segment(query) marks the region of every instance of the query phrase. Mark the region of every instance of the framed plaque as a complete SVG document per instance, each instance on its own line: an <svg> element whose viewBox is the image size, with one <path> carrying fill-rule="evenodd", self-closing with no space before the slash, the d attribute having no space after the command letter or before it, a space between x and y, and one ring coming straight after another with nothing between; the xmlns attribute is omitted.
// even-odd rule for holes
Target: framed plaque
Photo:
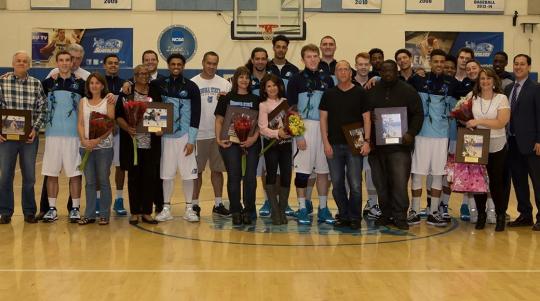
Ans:
<svg viewBox="0 0 540 301"><path fill-rule="evenodd" d="M257 127L258 111L250 109L243 107L237 107L229 105L225 114L223 126L221 132L220 139L230 141L234 143L240 143L240 140L235 129L235 122L242 118L247 124L243 125L248 132L248 136L252 136L255 131Z"/></svg>
<svg viewBox="0 0 540 301"><path fill-rule="evenodd" d="M403 136L408 129L407 111L407 107L391 107L387 108L374 108L375 119L376 145L383 145L402 144Z"/></svg>
<svg viewBox="0 0 540 301"><path fill-rule="evenodd" d="M25 141L30 133L31 131L32 121L31 110L2 109L0 110L0 116L2 123L1 134L5 139L13 141Z"/></svg>
<svg viewBox="0 0 540 301"><path fill-rule="evenodd" d="M469 163L486 165L488 162L490 138L490 129L470 129L459 127L458 130L455 159L457 163Z"/></svg>
<svg viewBox="0 0 540 301"><path fill-rule="evenodd" d="M138 124L137 129L137 133L155 133L161 131L165 134L170 134L173 130L173 103L147 102L147 108L143 116L142 121Z"/></svg>
<svg viewBox="0 0 540 301"><path fill-rule="evenodd" d="M284 126L284 121L288 111L289 107L286 101L283 101L281 104L276 107L273 111L268 114L268 128L275 130L276 129L283 128Z"/></svg>
<svg viewBox="0 0 540 301"><path fill-rule="evenodd" d="M352 153L356 154L360 154L362 146L366 143L365 138L365 134L363 124L364 123L359 122L355 123L349 124L342 126L343 133L346 139L350 148Z"/></svg>

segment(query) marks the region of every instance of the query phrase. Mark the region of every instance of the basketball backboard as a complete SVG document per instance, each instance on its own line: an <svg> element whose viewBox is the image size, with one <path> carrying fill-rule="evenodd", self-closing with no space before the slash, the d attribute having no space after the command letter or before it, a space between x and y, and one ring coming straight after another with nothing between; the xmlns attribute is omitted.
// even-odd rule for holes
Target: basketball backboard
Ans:
<svg viewBox="0 0 540 301"><path fill-rule="evenodd" d="M306 30L304 20L304 0L233 0L233 20L231 24L231 38L235 40L258 40L269 39L273 35L284 35L292 40L305 40L306 34Z"/></svg>

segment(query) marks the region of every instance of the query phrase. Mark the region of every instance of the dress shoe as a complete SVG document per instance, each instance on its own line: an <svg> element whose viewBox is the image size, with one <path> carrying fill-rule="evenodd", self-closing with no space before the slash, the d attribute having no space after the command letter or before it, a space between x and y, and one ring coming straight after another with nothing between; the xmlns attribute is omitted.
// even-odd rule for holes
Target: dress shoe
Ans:
<svg viewBox="0 0 540 301"><path fill-rule="evenodd" d="M375 220L375 226L379 227L383 227L389 225L391 222L390 218L386 216L382 215L379 219Z"/></svg>
<svg viewBox="0 0 540 301"><path fill-rule="evenodd" d="M533 220L531 216L526 217L523 215L519 215L515 220L508 223L508 226L511 227L532 226L533 224Z"/></svg>
<svg viewBox="0 0 540 301"><path fill-rule="evenodd" d="M340 228L349 227L351 224L351 222L347 220L341 219L337 219L335 223L333 224L334 228Z"/></svg>
<svg viewBox="0 0 540 301"><path fill-rule="evenodd" d="M407 221L408 220L400 219L394 219L393 223L398 229L403 230L409 230L409 225Z"/></svg>
<svg viewBox="0 0 540 301"><path fill-rule="evenodd" d="M11 217L6 215L0 215L0 224L9 224L11 221Z"/></svg>
<svg viewBox="0 0 540 301"><path fill-rule="evenodd" d="M233 213L232 214L232 221L233 225L239 226L237 225L242 225L242 217L241 213L237 212Z"/></svg>
<svg viewBox="0 0 540 301"><path fill-rule="evenodd" d="M350 222L350 229L353 230L360 230L361 228L361 221L357 220L354 220Z"/></svg>
<svg viewBox="0 0 540 301"><path fill-rule="evenodd" d="M33 224L37 223L38 221L34 215L26 215L25 217L24 215L24 220L26 223Z"/></svg>
<svg viewBox="0 0 540 301"><path fill-rule="evenodd" d="M540 231L540 221L539 221L535 223L532 228L533 231Z"/></svg>
<svg viewBox="0 0 540 301"><path fill-rule="evenodd" d="M141 219L143 223L152 224L158 224L158 221L154 219L150 216L148 216L142 215Z"/></svg>
<svg viewBox="0 0 540 301"><path fill-rule="evenodd" d="M244 212L242 215L242 221L244 225L250 225L252 222L251 213L249 212Z"/></svg>
<svg viewBox="0 0 540 301"><path fill-rule="evenodd" d="M506 218L506 216L501 214L500 214L496 216L496 222L495 231L497 232L501 232L505 230Z"/></svg>

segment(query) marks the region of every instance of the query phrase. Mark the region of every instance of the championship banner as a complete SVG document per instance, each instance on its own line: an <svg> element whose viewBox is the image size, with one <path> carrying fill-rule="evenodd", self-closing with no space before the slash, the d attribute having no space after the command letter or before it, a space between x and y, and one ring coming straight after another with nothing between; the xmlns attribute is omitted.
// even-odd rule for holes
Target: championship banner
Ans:
<svg viewBox="0 0 540 301"><path fill-rule="evenodd" d="M504 41L504 33L500 32L436 32L414 31L407 31L405 34L405 47L411 52L413 67L422 67L429 71L430 67L429 60L431 51L435 49L441 49L447 53L456 56L460 48L465 47L469 47L474 51L476 59L484 66L491 66L495 53L499 51L503 51Z"/></svg>
<svg viewBox="0 0 540 301"><path fill-rule="evenodd" d="M443 0L407 0L406 3L406 11L423 12L444 12L445 8L445 1Z"/></svg>
<svg viewBox="0 0 540 301"><path fill-rule="evenodd" d="M0 0L0 9L6 9L6 0Z"/></svg>
<svg viewBox="0 0 540 301"><path fill-rule="evenodd" d="M69 8L70 6L70 0L31 0L31 8Z"/></svg>
<svg viewBox="0 0 540 301"><path fill-rule="evenodd" d="M504 12L505 6L505 1L503 0L465 0L465 11L468 12Z"/></svg>
<svg viewBox="0 0 540 301"><path fill-rule="evenodd" d="M132 9L132 0L91 0L91 9L103 9L112 10L116 9L121 10L127 10Z"/></svg>
<svg viewBox="0 0 540 301"><path fill-rule="evenodd" d="M381 9L382 4L382 0L342 0L342 9L347 10L363 10L376 11L380 11Z"/></svg>
<svg viewBox="0 0 540 301"><path fill-rule="evenodd" d="M129 28L77 29L41 28L34 28L32 31L32 62L34 67L56 67L55 59L56 53L67 49L70 44L79 44L84 48L85 54L81 66L84 67L98 67L102 66L104 57L110 54L114 54L118 55L120 62L120 68L131 68L133 64L133 29Z"/></svg>

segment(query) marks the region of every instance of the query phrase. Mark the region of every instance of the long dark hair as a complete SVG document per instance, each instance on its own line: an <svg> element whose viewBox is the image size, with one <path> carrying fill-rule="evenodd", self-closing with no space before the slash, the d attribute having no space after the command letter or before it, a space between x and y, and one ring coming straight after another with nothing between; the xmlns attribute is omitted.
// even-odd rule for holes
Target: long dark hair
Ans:
<svg viewBox="0 0 540 301"><path fill-rule="evenodd" d="M280 78L274 74L266 74L262 79L260 85L260 101L266 101L268 97L267 91L266 90L266 86L267 82L271 81L272 82L277 86L278 86L278 99L282 99L285 95L285 91L284 84L281 78Z"/></svg>
<svg viewBox="0 0 540 301"><path fill-rule="evenodd" d="M236 69L232 79L232 87L231 91L235 93L238 93L238 81L239 77L243 75L247 75L248 78L251 78L251 71L245 66L241 66ZM251 93L251 85L248 85L248 93Z"/></svg>
<svg viewBox="0 0 540 301"><path fill-rule="evenodd" d="M88 76L88 77L85 83L85 93L87 97L89 99L93 97L93 96L90 90L90 81L92 78L96 78L104 87L100 93L100 97L103 98L109 93L107 83L105 79L100 73L94 72Z"/></svg>
<svg viewBox="0 0 540 301"><path fill-rule="evenodd" d="M496 73L492 68L487 67L485 68L481 68L473 90L473 96L476 97L481 94L480 80L480 76L481 76L483 72L486 76L493 79L493 92L499 94L503 93L502 88L501 81L497 74Z"/></svg>

